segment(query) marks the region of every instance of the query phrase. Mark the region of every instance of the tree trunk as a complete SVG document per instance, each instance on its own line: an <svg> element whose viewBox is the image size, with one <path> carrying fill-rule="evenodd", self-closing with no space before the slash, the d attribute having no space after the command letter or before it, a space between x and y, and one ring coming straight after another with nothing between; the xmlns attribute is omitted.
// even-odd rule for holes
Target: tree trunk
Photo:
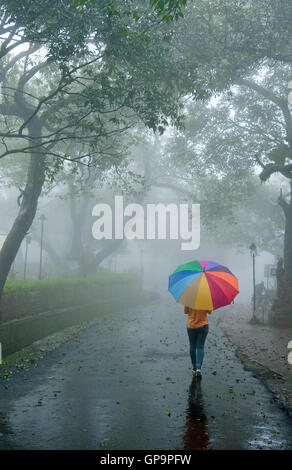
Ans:
<svg viewBox="0 0 292 470"><path fill-rule="evenodd" d="M285 225L284 248L284 268L282 272L277 277L277 300L274 305L277 310L286 309L292 309L292 185L291 183L290 202L282 206L285 216Z"/></svg>
<svg viewBox="0 0 292 470"><path fill-rule="evenodd" d="M118 250L123 242L123 240L112 240L110 241L108 240L105 245L105 247L98 252L91 261L89 264L89 262L84 265L82 270L81 266L83 276L85 277L89 274L94 272L102 262L104 260L112 254L117 250Z"/></svg>
<svg viewBox="0 0 292 470"><path fill-rule="evenodd" d="M291 185L290 202L287 211L285 227L284 250L284 274L290 285L292 288L292 183Z"/></svg>
<svg viewBox="0 0 292 470"><path fill-rule="evenodd" d="M88 196L76 198L71 192L70 201L70 210L72 226L72 236L70 252L68 254L68 258L78 262L79 268L84 264L84 259L86 256L86 251L84 245L83 236L84 238L85 220L88 212L89 200Z"/></svg>
<svg viewBox="0 0 292 470"><path fill-rule="evenodd" d="M38 200L41 192L45 177L44 173L45 167L44 156L40 154L34 153L31 155L27 175L27 179L18 214L7 236L0 253L0 302L2 295L4 286L6 282L10 269L23 240L32 224L36 213ZM34 125L33 134L35 135L37 125L34 120ZM40 135L40 127L38 130L38 135Z"/></svg>
<svg viewBox="0 0 292 470"><path fill-rule="evenodd" d="M57 252L56 252L48 241L44 240L43 241L43 248L49 256L54 264L56 265L56 267L63 271L70 271L71 269L65 259L61 258ZM33 234L31 238L39 244L41 243L41 237L40 237L35 234Z"/></svg>

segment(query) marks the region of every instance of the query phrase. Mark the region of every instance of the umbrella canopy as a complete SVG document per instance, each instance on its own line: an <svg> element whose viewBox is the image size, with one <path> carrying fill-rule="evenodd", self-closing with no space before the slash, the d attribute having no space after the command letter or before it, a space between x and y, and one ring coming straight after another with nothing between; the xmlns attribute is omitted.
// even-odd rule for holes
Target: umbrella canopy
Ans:
<svg viewBox="0 0 292 470"><path fill-rule="evenodd" d="M238 280L231 272L228 268L213 261L206 261L196 260L180 266L169 276L169 284L168 289L176 301L194 309L201 310L214 310L224 306L230 304L239 292L238 285Z"/></svg>

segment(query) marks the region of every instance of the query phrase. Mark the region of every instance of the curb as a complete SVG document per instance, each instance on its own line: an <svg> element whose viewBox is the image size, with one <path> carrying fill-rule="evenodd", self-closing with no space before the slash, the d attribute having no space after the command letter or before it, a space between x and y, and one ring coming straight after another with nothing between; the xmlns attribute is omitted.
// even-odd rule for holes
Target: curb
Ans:
<svg viewBox="0 0 292 470"><path fill-rule="evenodd" d="M22 370L25 370L31 367L36 367L38 362L39 361L58 348L84 331L101 323L105 317L103 314L92 319L84 321L55 332L47 336L37 340L31 344L8 356L4 360L2 365L0 365L0 383L7 381L16 373ZM145 305L155 304L159 299L150 292L146 292L140 304ZM137 299L135 296L132 303L123 308L118 311L123 312L129 308L133 308ZM6 388L5 383L4 386Z"/></svg>

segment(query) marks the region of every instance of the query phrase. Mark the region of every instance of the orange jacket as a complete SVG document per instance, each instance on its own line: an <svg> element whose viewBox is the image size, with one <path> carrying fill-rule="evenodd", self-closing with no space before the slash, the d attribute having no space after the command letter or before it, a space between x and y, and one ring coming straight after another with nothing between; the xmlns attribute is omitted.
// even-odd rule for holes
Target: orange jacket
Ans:
<svg viewBox="0 0 292 470"><path fill-rule="evenodd" d="M184 313L188 315L187 326L189 328L200 328L207 324L208 324L208 320L207 313L211 313L211 311L203 310L196 310L186 306L184 308Z"/></svg>

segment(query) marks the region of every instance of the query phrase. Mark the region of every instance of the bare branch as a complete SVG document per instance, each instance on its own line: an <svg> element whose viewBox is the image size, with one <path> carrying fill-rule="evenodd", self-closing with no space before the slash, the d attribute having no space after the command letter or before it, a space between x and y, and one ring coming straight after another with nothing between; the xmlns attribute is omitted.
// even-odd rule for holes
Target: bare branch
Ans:
<svg viewBox="0 0 292 470"><path fill-rule="evenodd" d="M292 148L292 118L287 99L279 98L272 90L265 88L250 80L244 79L239 79L236 84L246 86L253 90L262 96L266 99L272 102L279 107L282 112L285 121L286 127L286 137L289 144Z"/></svg>

